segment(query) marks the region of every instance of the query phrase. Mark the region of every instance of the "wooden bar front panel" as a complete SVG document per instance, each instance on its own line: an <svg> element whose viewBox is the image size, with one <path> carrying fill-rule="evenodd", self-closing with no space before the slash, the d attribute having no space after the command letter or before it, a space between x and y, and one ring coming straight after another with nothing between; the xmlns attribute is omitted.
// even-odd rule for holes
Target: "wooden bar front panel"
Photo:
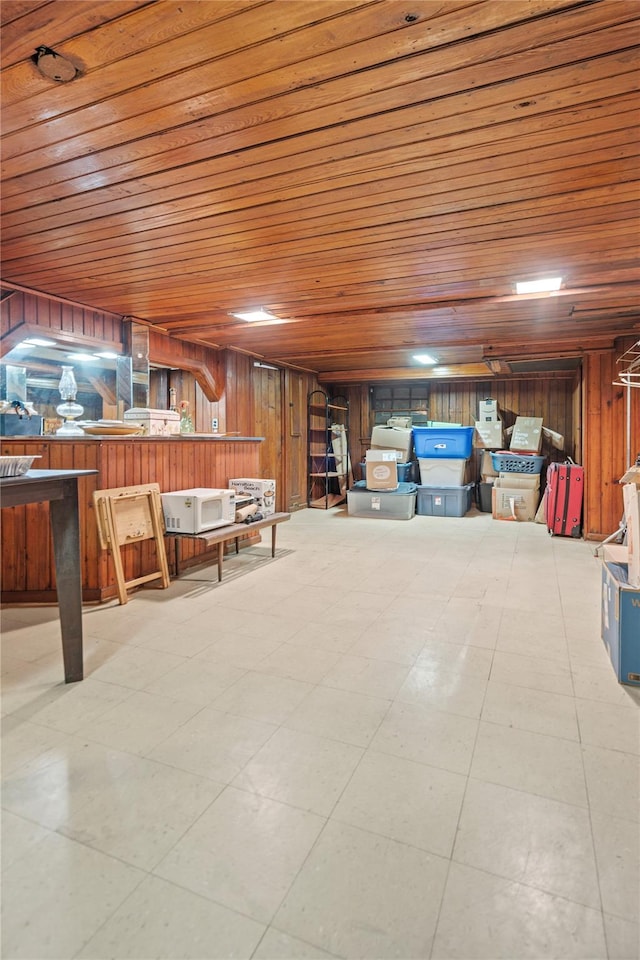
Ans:
<svg viewBox="0 0 640 960"><path fill-rule="evenodd" d="M3 455L40 455L34 466L43 469L97 469L97 475L83 479L79 484L83 601L107 600L116 595L115 575L110 557L99 546L92 498L93 490L158 482L162 491L204 487L226 487L230 477L259 475L260 440L220 440L169 438L119 438L112 440L60 440L34 437L30 438L2 438L0 448ZM1 538L2 602L56 602L55 576L49 529L48 504L32 504L24 506L3 510ZM153 542L130 544L123 552L126 578L131 579L145 574L156 567ZM205 547L197 541L184 543L182 551L183 562L204 552Z"/></svg>

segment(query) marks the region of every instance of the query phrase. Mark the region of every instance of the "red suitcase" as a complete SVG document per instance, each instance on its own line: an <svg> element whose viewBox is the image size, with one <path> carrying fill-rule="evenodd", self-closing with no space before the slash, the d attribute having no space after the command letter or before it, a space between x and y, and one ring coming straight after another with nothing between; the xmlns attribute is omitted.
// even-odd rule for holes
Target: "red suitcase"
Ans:
<svg viewBox="0 0 640 960"><path fill-rule="evenodd" d="M550 535L562 535L577 538L581 537L581 530L584 478L584 467L571 463L551 463L547 469L546 488L546 518L547 528Z"/></svg>

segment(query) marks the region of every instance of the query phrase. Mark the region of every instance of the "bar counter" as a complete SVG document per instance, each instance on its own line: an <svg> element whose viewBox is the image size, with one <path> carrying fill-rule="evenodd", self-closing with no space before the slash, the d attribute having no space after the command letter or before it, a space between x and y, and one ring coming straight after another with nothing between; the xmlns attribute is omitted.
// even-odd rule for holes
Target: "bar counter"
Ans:
<svg viewBox="0 0 640 960"><path fill-rule="evenodd" d="M92 496L94 490L158 482L161 492L199 487L227 487L230 477L259 477L259 456L261 437L248 437L192 434L187 436L161 437L0 437L0 452L4 455L29 455L38 457L32 469L97 471L83 482L79 504L81 538L82 598L84 602L98 602L111 599L117 595L115 574L111 558L99 546ZM1 598L3 603L55 603L57 599L54 558L51 544L48 503L35 503L3 509L0 545L3 575ZM133 579L156 568L152 541L127 545L124 557L127 579ZM195 540L186 547L182 562L196 559L207 547Z"/></svg>

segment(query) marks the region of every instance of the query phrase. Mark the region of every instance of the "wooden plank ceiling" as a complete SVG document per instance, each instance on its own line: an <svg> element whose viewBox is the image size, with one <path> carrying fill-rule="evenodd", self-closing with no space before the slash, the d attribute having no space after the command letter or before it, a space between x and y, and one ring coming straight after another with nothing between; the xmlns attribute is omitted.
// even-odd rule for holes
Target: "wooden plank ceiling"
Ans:
<svg viewBox="0 0 640 960"><path fill-rule="evenodd" d="M499 369L504 359L579 354L583 349L609 346L617 335L639 335L637 88L640 5L634 0L259 0L115 0L97 5L80 0L4 0L0 11L3 23L3 276L6 281L151 323L187 340L248 351L260 357L316 371L326 381L426 376L412 354L429 351L451 375ZM79 75L67 84L42 77L31 58L39 46L48 46L74 63ZM552 275L564 278L559 295L515 296L514 281ZM279 319L249 324L229 315L260 306Z"/></svg>

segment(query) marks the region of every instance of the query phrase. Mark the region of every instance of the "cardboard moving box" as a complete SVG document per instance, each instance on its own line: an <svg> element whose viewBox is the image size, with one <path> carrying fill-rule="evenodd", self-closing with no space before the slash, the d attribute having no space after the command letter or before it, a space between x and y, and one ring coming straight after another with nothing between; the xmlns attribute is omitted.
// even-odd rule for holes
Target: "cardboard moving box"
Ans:
<svg viewBox="0 0 640 960"><path fill-rule="evenodd" d="M540 474L532 474L512 472L499 472L499 486L521 489L530 489L539 490L540 486Z"/></svg>
<svg viewBox="0 0 640 960"><path fill-rule="evenodd" d="M366 455L366 489L374 491L394 490L398 488L398 472L396 450L367 450Z"/></svg>
<svg viewBox="0 0 640 960"><path fill-rule="evenodd" d="M502 427L502 422L499 420L491 421L476 421L475 426L474 445L479 448L492 449L497 450L501 449L503 444Z"/></svg>
<svg viewBox="0 0 640 960"><path fill-rule="evenodd" d="M499 474L493 466L493 461L491 455L488 451L482 453L480 469L481 479L485 483L489 478L498 477Z"/></svg>
<svg viewBox="0 0 640 960"><path fill-rule="evenodd" d="M543 419L534 417L517 417L511 435L510 450L517 452L539 454L542 446L542 427Z"/></svg>
<svg viewBox="0 0 640 960"><path fill-rule="evenodd" d="M407 462L411 460L412 442L412 428L392 426L376 425L373 429L371 437L371 450L395 450L399 454L397 458L400 462Z"/></svg>
<svg viewBox="0 0 640 960"><path fill-rule="evenodd" d="M539 500L539 489L532 487L504 486L508 481L499 478L495 480L492 492L492 515L494 519L501 519L516 520L522 522L534 521Z"/></svg>
<svg viewBox="0 0 640 960"><path fill-rule="evenodd" d="M478 419L485 422L498 421L498 406L497 399L487 398L479 401L479 412Z"/></svg>
<svg viewBox="0 0 640 960"><path fill-rule="evenodd" d="M631 587L640 588L640 490L634 482L623 484L623 493L626 528L626 543L628 555L628 582Z"/></svg>

